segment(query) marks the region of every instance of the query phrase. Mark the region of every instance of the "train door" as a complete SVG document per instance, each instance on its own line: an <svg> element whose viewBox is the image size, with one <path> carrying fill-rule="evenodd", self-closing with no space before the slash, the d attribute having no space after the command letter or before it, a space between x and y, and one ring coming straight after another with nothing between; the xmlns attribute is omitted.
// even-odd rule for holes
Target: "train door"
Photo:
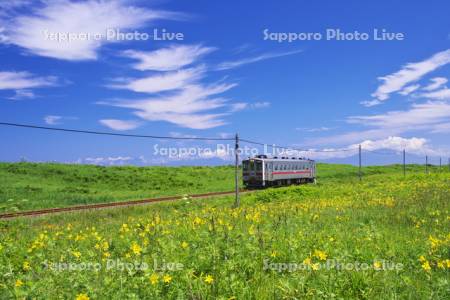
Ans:
<svg viewBox="0 0 450 300"><path fill-rule="evenodd" d="M272 181L273 179L273 164L274 163L270 162L266 165L268 166L267 169L268 176L267 177L269 181Z"/></svg>

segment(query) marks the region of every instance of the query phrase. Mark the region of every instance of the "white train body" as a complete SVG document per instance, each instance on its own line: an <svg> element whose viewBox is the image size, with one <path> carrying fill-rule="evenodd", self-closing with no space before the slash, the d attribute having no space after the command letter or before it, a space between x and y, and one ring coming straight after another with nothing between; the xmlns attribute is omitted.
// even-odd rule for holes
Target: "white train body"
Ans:
<svg viewBox="0 0 450 300"><path fill-rule="evenodd" d="M243 169L243 182L246 187L260 187L279 186L315 182L316 174L316 166L315 161L307 159L293 158L268 158L265 156L261 155L256 157L247 159L242 161Z"/></svg>

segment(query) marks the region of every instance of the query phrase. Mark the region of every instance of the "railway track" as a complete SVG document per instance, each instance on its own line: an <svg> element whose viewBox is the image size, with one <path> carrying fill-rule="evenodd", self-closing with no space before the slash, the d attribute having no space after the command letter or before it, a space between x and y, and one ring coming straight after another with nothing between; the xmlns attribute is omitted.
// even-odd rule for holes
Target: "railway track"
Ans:
<svg viewBox="0 0 450 300"><path fill-rule="evenodd" d="M6 213L0 214L0 219L11 219L21 217L29 217L47 215L68 212L109 208L133 206L146 204L153 203L180 200L184 198L184 196L169 196L167 197L154 198L146 199L136 200L117 202L113 202L93 204L82 205L65 207L57 208L52 208L37 210L23 211L10 213ZM194 199L211 197L218 196L231 195L235 193L235 191L231 191L227 192L217 192L189 195L189 197ZM248 192L245 190L241 190L241 192Z"/></svg>

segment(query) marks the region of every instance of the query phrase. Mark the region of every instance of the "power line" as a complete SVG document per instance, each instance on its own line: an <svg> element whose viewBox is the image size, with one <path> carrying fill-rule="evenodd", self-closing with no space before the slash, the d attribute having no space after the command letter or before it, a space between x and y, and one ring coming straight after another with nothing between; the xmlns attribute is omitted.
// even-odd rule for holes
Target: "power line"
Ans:
<svg viewBox="0 0 450 300"><path fill-rule="evenodd" d="M357 148L334 149L332 149L326 150L328 149L320 150L309 150L296 148L287 146L283 146L258 142L245 139L241 139L239 140L247 143L274 148L283 149L287 149L302 152L323 153L343 152L352 151L357 151Z"/></svg>
<svg viewBox="0 0 450 300"><path fill-rule="evenodd" d="M4 126L8 126L26 128L38 129L55 131L76 133L91 134L97 135L116 136L138 138L163 139L178 140L193 140L214 141L214 140L221 141L231 141L235 139L231 138L221 138L199 137L184 137L164 136L146 135L128 134L105 132L97 131L81 130L62 128L50 127L22 124L14 123L0 122L0 125Z"/></svg>
<svg viewBox="0 0 450 300"><path fill-rule="evenodd" d="M383 155L399 155L401 152L400 151L390 150L391 152L383 151L385 152L372 150L365 149L363 148L364 151L376 154ZM383 150L387 150L389 151L389 149L385 149ZM380 149L382 150L384 149Z"/></svg>

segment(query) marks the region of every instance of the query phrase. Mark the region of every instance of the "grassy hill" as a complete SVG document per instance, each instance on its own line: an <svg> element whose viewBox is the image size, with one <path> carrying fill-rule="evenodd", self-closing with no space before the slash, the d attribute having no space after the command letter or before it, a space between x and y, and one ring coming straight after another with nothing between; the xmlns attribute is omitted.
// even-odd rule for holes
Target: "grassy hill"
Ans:
<svg viewBox="0 0 450 300"><path fill-rule="evenodd" d="M404 177L400 166L366 168L364 180L359 183L356 167L337 165L320 165L320 179L318 184L264 190L242 195L242 206L232 210L233 197L178 201L135 207L79 212L34 218L25 218L0 222L0 283L0 299L45 299L59 297L63 299L318 299L326 298L349 299L446 299L450 297L449 283L450 261L450 174L446 172L425 175L422 167L412 166L408 176ZM93 174L114 172L128 174L140 173L134 168L103 168L80 166L21 165L29 173L35 166L35 173L29 177L22 174L23 183L31 184L30 178L40 179L42 168L71 172ZM45 177L57 187L70 185L70 177L64 173ZM223 167L223 182L230 182L231 167ZM163 171L169 173L174 171L193 172L191 168L177 168ZM109 184L112 193L127 189ZM212 169L208 181L217 178ZM218 189L226 186L211 182ZM158 182L164 187L171 181ZM89 188L97 189L98 181Z"/></svg>
<svg viewBox="0 0 450 300"><path fill-rule="evenodd" d="M206 167L136 167L132 166L114 167L108 167L88 165L77 165L46 163L0 163L0 212L36 209L54 207L63 207L72 205L140 199L153 197L223 191L230 191L234 189L234 168L230 166ZM357 180L358 168L350 165L318 164L318 178L320 182ZM364 175L395 173L402 173L402 167L398 165L384 167L363 167ZM407 173L419 174L424 172L424 166L410 165Z"/></svg>

